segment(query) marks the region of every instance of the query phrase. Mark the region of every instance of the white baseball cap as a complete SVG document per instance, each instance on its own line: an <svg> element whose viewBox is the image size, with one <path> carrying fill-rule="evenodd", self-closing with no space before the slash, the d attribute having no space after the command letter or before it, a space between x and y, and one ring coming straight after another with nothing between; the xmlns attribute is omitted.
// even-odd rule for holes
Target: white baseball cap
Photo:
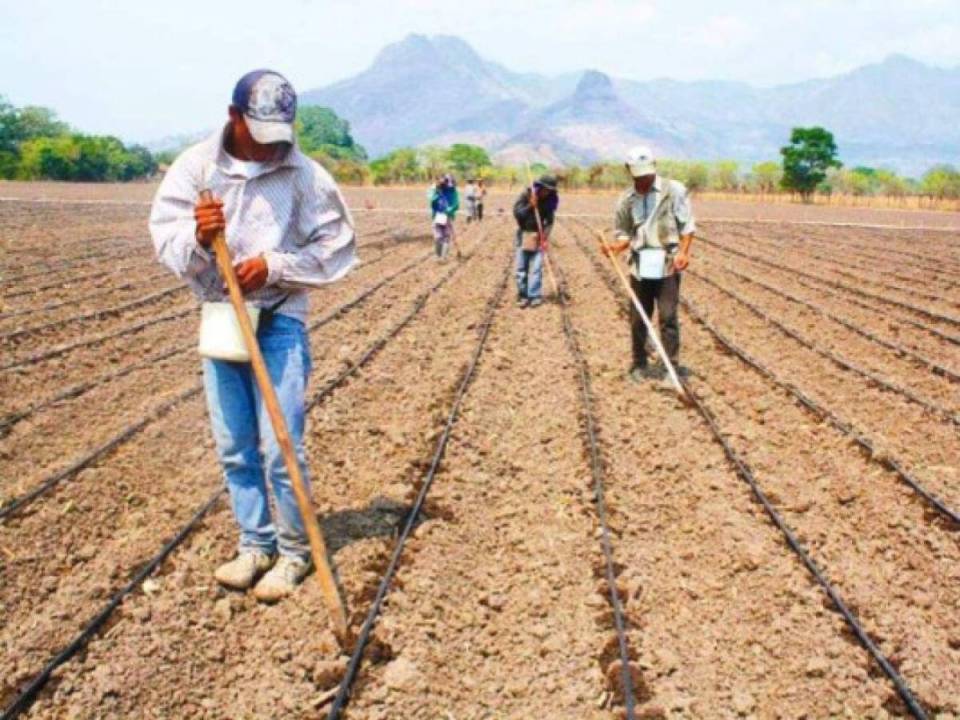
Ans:
<svg viewBox="0 0 960 720"><path fill-rule="evenodd" d="M639 177L656 174L656 160L652 150L646 146L636 146L628 151L626 157L626 164L630 172L633 177Z"/></svg>

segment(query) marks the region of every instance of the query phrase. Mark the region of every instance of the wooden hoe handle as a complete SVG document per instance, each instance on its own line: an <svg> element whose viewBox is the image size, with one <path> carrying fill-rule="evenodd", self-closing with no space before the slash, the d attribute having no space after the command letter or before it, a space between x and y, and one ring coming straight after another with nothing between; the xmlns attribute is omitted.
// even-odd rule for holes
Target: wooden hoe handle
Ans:
<svg viewBox="0 0 960 720"><path fill-rule="evenodd" d="M242 292L235 272L224 232L220 230L215 237L212 244L220 272L226 283L231 303L235 311L244 341L249 353L254 376L263 398L278 445L281 449L308 537L317 577L331 620L334 632L342 644L346 643L348 636L346 613L328 559L326 546L300 471L295 452L283 414L246 309ZM202 190L201 199L207 200L212 199L212 191Z"/></svg>

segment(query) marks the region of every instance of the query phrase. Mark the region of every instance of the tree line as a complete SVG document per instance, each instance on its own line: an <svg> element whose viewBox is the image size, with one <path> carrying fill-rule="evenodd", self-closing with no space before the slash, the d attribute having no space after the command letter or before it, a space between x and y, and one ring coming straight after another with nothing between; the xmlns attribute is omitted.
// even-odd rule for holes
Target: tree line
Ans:
<svg viewBox="0 0 960 720"><path fill-rule="evenodd" d="M147 149L137 145L127 146L115 137L83 134L58 119L54 111L40 106L15 107L0 95L0 179L36 180L43 179L73 181L127 181L154 175L157 169L157 161Z"/></svg>
<svg viewBox="0 0 960 720"><path fill-rule="evenodd" d="M733 160L704 161L663 159L658 164L663 174L683 182L692 191L765 194L790 193L809 201L815 195L830 195L894 197L925 196L941 200L960 200L960 171L947 163L933 167L919 179L903 177L888 169L859 166L848 168L841 164L833 135L823 127L794 128L788 143L781 150L781 161L764 161L745 168ZM0 95L0 178L29 180L124 181L150 177L172 161L181 149L154 154L138 144L128 146L115 137L84 134L73 129L50 109L37 106L15 107ZM341 182L352 184L398 185L428 183L440 175L451 171L460 181L480 177L493 185L516 187L527 182L527 168L496 164L484 147L461 143L446 147L432 146L399 148L373 160L351 134L349 123L327 107L303 106L298 110L296 129L300 148L327 168ZM554 169L566 189L617 189L624 185L623 165L608 162ZM548 171L547 166L535 162L529 170L535 175Z"/></svg>
<svg viewBox="0 0 960 720"><path fill-rule="evenodd" d="M791 193L809 201L815 195L902 197L921 195L941 199L960 199L960 171L950 165L936 165L919 179L904 177L889 169L860 166L845 168L839 160L837 148L831 132L819 127L793 129L788 144L781 149L781 161L763 161L744 168L735 160L704 161L663 159L657 163L663 175L682 181L691 191L764 194ZM370 162L364 181L379 185L427 183L441 173L452 172L462 179L481 177L494 185L516 186L526 183L526 168L496 165L482 147L463 144L446 147L400 148ZM602 162L584 166L569 166L556 171L564 188L606 190L624 187L624 172L622 163ZM530 170L535 175L549 170L545 165L535 163Z"/></svg>

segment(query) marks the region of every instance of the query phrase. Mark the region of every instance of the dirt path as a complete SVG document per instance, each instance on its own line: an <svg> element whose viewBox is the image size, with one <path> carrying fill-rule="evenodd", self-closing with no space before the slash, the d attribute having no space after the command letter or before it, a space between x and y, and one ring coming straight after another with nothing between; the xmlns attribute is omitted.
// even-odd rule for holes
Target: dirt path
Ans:
<svg viewBox="0 0 960 720"><path fill-rule="evenodd" d="M325 626L323 605L312 578L291 601L275 607L260 606L249 596L223 593L210 578L214 566L230 556L237 536L230 512L222 508L166 565L157 582L160 592L132 596L117 619L116 629L92 643L84 659L63 667L64 680L38 702L32 715L57 717L68 711L84 716L94 710L102 717L128 717L149 706L159 716L190 714L199 717L220 717L220 708L228 707L235 716L299 717L337 678L337 649ZM462 265L456 284L447 284L427 301L422 312L341 390L311 412L307 455L315 476L314 492L350 607L356 615L365 611L392 533L414 488L418 465L429 448L446 401L472 343L469 339L484 300L498 279L505 258L502 246L478 241L478 255ZM331 360L339 363L358 354L383 326L367 327L360 317L341 329L329 361L315 357L314 388L319 387ZM449 264L431 266L432 281L455 268ZM391 320L410 310L409 292ZM433 282L421 276L419 290ZM349 354L339 355L341 345L348 345Z"/></svg>
<svg viewBox="0 0 960 720"><path fill-rule="evenodd" d="M57 491L29 508L29 513L0 525L0 597L3 619L0 641L8 650L2 662L10 664L0 674L7 682L5 693L37 671L41 662L68 640L75 627L57 620L67 617L85 618L135 568L159 548L161 538L169 537L219 484L208 432L202 393L157 422L103 462L58 487ZM380 296L318 331L311 339L315 383L334 376L409 309L411 300L447 271L447 266L431 263L424 274L407 274L394 285L385 287ZM28 588L43 588L41 597Z"/></svg>
<svg viewBox="0 0 960 720"><path fill-rule="evenodd" d="M624 376L629 362L629 325L616 310L625 304L604 286L593 264L569 240L566 232L558 251L571 287L573 316L591 366L599 425L608 462L608 498L614 509L618 560L626 566L620 582L629 594L628 610L647 693L646 709L652 716L707 717L757 713L759 717L824 717L848 712L861 717L875 710L889 691L883 682L869 677L865 654L845 639L838 618L823 607L823 597L752 500L744 484L735 475L698 415L679 407L673 395L653 384L637 387L627 383ZM714 352L713 345L696 343L697 352ZM688 339L685 352L694 352Z"/></svg>
<svg viewBox="0 0 960 720"><path fill-rule="evenodd" d="M446 521L422 527L408 549L413 558L401 571L377 630L377 637L393 649L394 658L363 673L347 716L354 718L530 718L548 708L550 718L615 718L602 708L609 699L601 661L612 628L603 611L606 601L594 578L602 569L591 502L589 465L583 459L578 412L580 398L573 362L564 344L558 304L551 302L537 309L517 309L510 299L501 308L431 493L434 502L443 507Z"/></svg>

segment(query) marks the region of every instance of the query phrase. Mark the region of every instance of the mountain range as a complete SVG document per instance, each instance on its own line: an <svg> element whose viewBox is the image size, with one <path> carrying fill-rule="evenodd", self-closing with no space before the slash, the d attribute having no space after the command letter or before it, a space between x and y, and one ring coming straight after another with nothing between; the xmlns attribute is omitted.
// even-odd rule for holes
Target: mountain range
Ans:
<svg viewBox="0 0 960 720"><path fill-rule="evenodd" d="M412 35L383 49L366 71L328 86L301 92L300 103L326 105L350 122L354 136L374 158L398 147L467 142L485 146L499 162L541 161L554 166L620 158L629 145L650 144L661 156L679 159L733 159L745 164L777 158L793 126L820 124L834 132L844 164L886 167L917 176L938 162L960 163L960 68L936 68L898 54L834 77L766 88L728 81L635 80L616 78L594 69L554 76L516 72L480 56L469 44L457 37Z"/></svg>

